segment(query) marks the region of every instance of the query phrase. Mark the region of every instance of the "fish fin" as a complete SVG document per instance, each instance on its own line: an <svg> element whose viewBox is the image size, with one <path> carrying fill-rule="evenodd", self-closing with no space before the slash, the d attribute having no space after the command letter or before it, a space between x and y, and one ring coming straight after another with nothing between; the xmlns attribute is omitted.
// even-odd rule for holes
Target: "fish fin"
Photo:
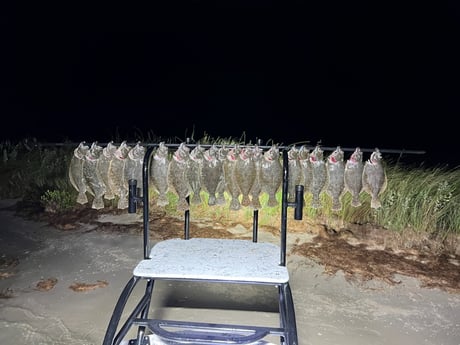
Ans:
<svg viewBox="0 0 460 345"><path fill-rule="evenodd" d="M277 201L275 196L274 195L270 195L268 200L267 202L267 206L270 207L277 207L278 205L278 201Z"/></svg>
<svg viewBox="0 0 460 345"><path fill-rule="evenodd" d="M202 199L201 198L200 193L194 193L191 199L191 203L197 205L202 203Z"/></svg>
<svg viewBox="0 0 460 345"><path fill-rule="evenodd" d="M185 211L189 210L189 205L186 199L179 199L179 200L177 204L177 210L180 211Z"/></svg>

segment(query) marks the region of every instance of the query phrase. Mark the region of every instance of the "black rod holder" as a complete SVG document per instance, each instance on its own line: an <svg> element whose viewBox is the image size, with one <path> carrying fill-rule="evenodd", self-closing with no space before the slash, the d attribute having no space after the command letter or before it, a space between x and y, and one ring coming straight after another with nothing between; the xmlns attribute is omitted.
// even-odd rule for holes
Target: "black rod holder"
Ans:
<svg viewBox="0 0 460 345"><path fill-rule="evenodd" d="M294 202L290 202L289 201L288 206L293 207L295 208L294 213L294 219L297 220L302 220L303 216L304 196L304 186L302 185L296 185L295 188L295 200Z"/></svg>
<svg viewBox="0 0 460 345"><path fill-rule="evenodd" d="M128 213L136 213L137 209L137 203L143 201L143 198L138 196L137 180L133 179L129 179L128 182L128 188L129 186L128 193Z"/></svg>

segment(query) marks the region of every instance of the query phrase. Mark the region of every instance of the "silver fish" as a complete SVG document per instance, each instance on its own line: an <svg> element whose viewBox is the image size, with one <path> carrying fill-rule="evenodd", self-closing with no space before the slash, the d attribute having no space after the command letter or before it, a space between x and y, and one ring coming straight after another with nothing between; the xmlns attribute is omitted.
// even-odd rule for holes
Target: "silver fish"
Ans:
<svg viewBox="0 0 460 345"><path fill-rule="evenodd" d="M161 207L163 207L169 204L169 201L167 197L167 193L169 189L168 176L169 163L168 156L168 149L164 142L160 142L153 155L153 159L151 163L150 170L150 177L152 184L154 188L158 194L158 198L156 204Z"/></svg>
<svg viewBox="0 0 460 345"><path fill-rule="evenodd" d="M344 179L345 190L351 194L352 198L351 204L353 207L357 207L361 206L360 195L362 188L363 160L363 156L362 152L358 146L346 162L345 166Z"/></svg>
<svg viewBox="0 0 460 345"><path fill-rule="evenodd" d="M128 157L125 163L124 174L124 180L128 181L132 179L136 180L139 193L139 196L142 196L143 190L142 185L143 187L143 163L146 150L144 146L139 142L128 152Z"/></svg>
<svg viewBox="0 0 460 345"><path fill-rule="evenodd" d="M187 174L188 183L189 183L192 194L190 201L193 204L201 204L202 202L200 193L202 188L202 181L201 176L205 149L199 144L191 150L190 155L190 159Z"/></svg>
<svg viewBox="0 0 460 345"><path fill-rule="evenodd" d="M96 209L100 209L104 208L104 204L103 197L106 191L105 185L101 175L98 168L98 164L100 156L102 155L103 147L98 145L97 142L93 142L90 148L85 156L85 160L83 164L83 174L86 181L88 187L87 191L94 196L91 208Z"/></svg>
<svg viewBox="0 0 460 345"><path fill-rule="evenodd" d="M282 173L283 169L280 159L279 149L277 145L273 145L265 152L261 161L260 178L260 182L262 187L262 191L269 195L268 196L267 207L274 207L278 206L278 202L276 198L276 194L281 185L283 177Z"/></svg>
<svg viewBox="0 0 460 345"><path fill-rule="evenodd" d="M115 195L111 188L109 180L109 171L111 162L114 156L114 153L117 148L111 140L103 149L102 154L99 159L98 168L101 176L104 182L106 189L104 196L105 200L113 200L115 197Z"/></svg>
<svg viewBox="0 0 460 345"><path fill-rule="evenodd" d="M230 210L238 210L241 208L241 204L239 200L239 197L241 193L237 182L235 176L235 170L236 164L239 158L240 148L235 146L229 149L227 154L227 158L223 165L224 175L225 180L226 188L231 197L230 204Z"/></svg>
<svg viewBox="0 0 460 345"><path fill-rule="evenodd" d="M226 163L227 159L227 155L229 151L229 147L223 146L219 148L218 153L218 160L221 162L222 166L222 174L216 189L216 204L221 205L225 205L227 201L225 195L225 193L227 189L225 178L224 165Z"/></svg>
<svg viewBox="0 0 460 345"><path fill-rule="evenodd" d="M371 196L371 208L377 209L381 207L380 195L385 191L387 183L387 177L384 168L382 160L382 156L379 150L376 148L364 165L362 179L363 186L363 190Z"/></svg>
<svg viewBox="0 0 460 345"><path fill-rule="evenodd" d="M256 176L256 167L253 158L254 153L252 148L248 147L245 147L240 149L239 156L235 164L234 177L236 182L242 195L241 206L249 206L252 204L251 199L249 196L255 180Z"/></svg>
<svg viewBox="0 0 460 345"><path fill-rule="evenodd" d="M223 182L224 178L223 171L223 162L219 158L219 149L215 145L211 145L203 154L202 175L202 185L208 194L208 205L212 206L216 205L217 201L216 194L219 183Z"/></svg>
<svg viewBox="0 0 460 345"><path fill-rule="evenodd" d="M344 172L345 170L344 153L339 146L328 156L326 164L327 172L326 192L332 199L332 211L340 211L342 208L342 202L341 198L343 194L344 190Z"/></svg>
<svg viewBox="0 0 460 345"><path fill-rule="evenodd" d="M298 157L302 172L302 175L300 184L304 186L304 190L305 192L309 191L312 179L312 169L311 164L309 159L310 153L310 151L307 146L303 145L302 145L299 150Z"/></svg>
<svg viewBox="0 0 460 345"><path fill-rule="evenodd" d="M189 168L190 155L190 149L184 144L186 143L181 143L177 149L174 153L172 158L169 164L168 179L169 184L178 197L177 208L178 211L185 211L189 210L189 204L187 199L190 194L190 190L188 181L187 176L187 172Z"/></svg>
<svg viewBox="0 0 460 345"><path fill-rule="evenodd" d="M128 183L124 176L125 163L128 158L128 154L131 148L124 140L117 148L114 152L114 156L111 162L109 172L109 183L110 187L114 194L118 199L117 207L120 209L126 209L128 206Z"/></svg>
<svg viewBox="0 0 460 345"><path fill-rule="evenodd" d="M87 187L83 172L83 165L85 161L85 156L89 149L85 142L81 142L78 147L74 149L72 158L71 159L68 172L70 181L72 185L78 193L77 199L77 203L82 204L86 204L88 201L86 194L87 190Z"/></svg>
<svg viewBox="0 0 460 345"><path fill-rule="evenodd" d="M256 144L253 148L252 158L254 162L255 166L255 178L250 193L251 199L251 203L252 208L257 210L262 208L260 201L260 195L262 192L260 178L261 162L263 158L263 150Z"/></svg>
<svg viewBox="0 0 460 345"><path fill-rule="evenodd" d="M312 195L311 208L317 209L322 207L320 197L321 193L326 185L327 177L327 171L325 163L323 159L323 151L318 144L310 154L309 160L311 164L312 170L312 178L310 186L310 191Z"/></svg>
<svg viewBox="0 0 460 345"><path fill-rule="evenodd" d="M294 146L289 149L288 153L288 193L287 198L288 202L295 202L295 195L296 185L300 185L302 181L302 168L300 164L299 157L299 150Z"/></svg>

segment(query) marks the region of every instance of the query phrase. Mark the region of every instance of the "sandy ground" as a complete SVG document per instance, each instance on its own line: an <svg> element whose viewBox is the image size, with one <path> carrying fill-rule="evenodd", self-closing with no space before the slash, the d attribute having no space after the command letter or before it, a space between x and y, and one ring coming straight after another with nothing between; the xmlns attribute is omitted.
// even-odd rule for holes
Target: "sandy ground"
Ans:
<svg viewBox="0 0 460 345"><path fill-rule="evenodd" d="M132 270L142 256L142 240L139 235L95 231L90 224L75 231L61 231L40 222L29 221L15 216L11 210L3 209L12 204L15 200L1 200L0 205L0 246L1 250L0 283L0 344L67 344L102 344L103 337L118 296L131 275ZM287 258L296 311L299 344L355 344L417 344L460 345L460 295L435 289L422 288L416 279L398 275L399 285L390 285L382 281L349 282L340 271L332 276L324 273L324 268L307 258L291 254ZM272 292L264 288L226 288L214 285L201 287L197 293L192 283L175 286L165 283L159 287L155 313L168 316L178 313L185 318L196 318L199 312L212 321L234 320L239 323L257 318L263 323L270 323L276 318L265 308L273 302ZM254 303L254 310L247 313L225 310L228 305L244 307ZM298 241L309 241L308 235L295 233L288 238L289 246ZM194 309L187 311L174 305L178 299ZM119 216L118 221L132 220L132 215ZM212 310L209 306L221 304L224 310ZM259 236L270 240L272 235L263 233Z"/></svg>

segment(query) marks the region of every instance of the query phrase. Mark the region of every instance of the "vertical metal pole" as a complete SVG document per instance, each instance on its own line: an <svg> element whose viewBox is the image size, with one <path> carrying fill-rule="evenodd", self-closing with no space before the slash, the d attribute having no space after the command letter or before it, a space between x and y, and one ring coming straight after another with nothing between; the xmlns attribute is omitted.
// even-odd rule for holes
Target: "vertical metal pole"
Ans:
<svg viewBox="0 0 460 345"><path fill-rule="evenodd" d="M283 171L282 190L282 194L281 217L281 252L280 265L285 266L286 264L286 257L287 235L287 211L288 203L287 199L288 187L288 159L287 152L284 148L282 151L283 159Z"/></svg>
<svg viewBox="0 0 460 345"><path fill-rule="evenodd" d="M144 157L143 166L143 196L142 194L143 202L143 233L144 255L144 259L148 259L150 254L149 237L149 189L148 185L149 179L149 163L151 154L155 147L156 146L152 146L147 149Z"/></svg>

